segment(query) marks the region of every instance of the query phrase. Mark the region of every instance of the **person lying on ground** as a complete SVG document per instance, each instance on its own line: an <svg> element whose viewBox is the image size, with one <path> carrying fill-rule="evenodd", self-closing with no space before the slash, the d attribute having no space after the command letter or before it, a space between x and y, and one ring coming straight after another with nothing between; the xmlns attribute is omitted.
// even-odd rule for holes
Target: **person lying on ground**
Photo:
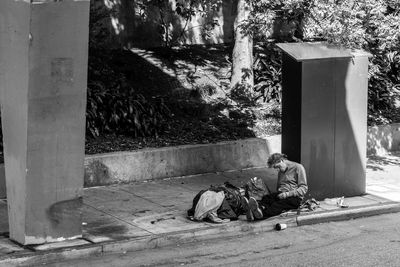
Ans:
<svg viewBox="0 0 400 267"><path fill-rule="evenodd" d="M266 195L258 202L253 196L248 199L244 197L242 199L242 204L246 212L247 221L251 221L264 219L281 214L284 211L299 208L300 204L308 190L308 188L305 169L301 164L288 160L286 155L279 153L273 153L268 159L268 166L278 170L277 191L278 192Z"/></svg>

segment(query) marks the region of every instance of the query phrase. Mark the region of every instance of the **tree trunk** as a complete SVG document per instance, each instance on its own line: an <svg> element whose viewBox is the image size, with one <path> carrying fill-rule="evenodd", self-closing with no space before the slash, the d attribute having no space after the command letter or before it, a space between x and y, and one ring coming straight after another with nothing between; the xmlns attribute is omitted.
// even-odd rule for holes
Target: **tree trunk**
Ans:
<svg viewBox="0 0 400 267"><path fill-rule="evenodd" d="M253 71L253 40L251 35L248 35L242 32L241 28L239 26L243 22L249 18L250 10L250 6L246 2L246 0L238 0L237 9L237 16L235 20L234 27L235 42L232 55L232 70L231 83L230 85L231 89L235 88L239 86L243 86L252 90L254 84Z"/></svg>

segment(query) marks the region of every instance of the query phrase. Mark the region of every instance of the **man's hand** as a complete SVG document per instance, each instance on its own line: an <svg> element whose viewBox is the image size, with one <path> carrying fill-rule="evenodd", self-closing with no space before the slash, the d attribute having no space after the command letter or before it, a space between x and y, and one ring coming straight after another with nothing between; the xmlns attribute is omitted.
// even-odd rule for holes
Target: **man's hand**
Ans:
<svg viewBox="0 0 400 267"><path fill-rule="evenodd" d="M288 194L289 196L288 192L282 192L284 193L279 193L277 196L278 199L284 199L288 198Z"/></svg>

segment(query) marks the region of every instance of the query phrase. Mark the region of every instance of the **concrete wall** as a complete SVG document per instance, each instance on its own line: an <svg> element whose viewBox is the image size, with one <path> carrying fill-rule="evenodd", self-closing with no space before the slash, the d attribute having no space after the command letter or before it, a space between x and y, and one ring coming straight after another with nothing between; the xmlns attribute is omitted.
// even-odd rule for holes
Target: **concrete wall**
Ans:
<svg viewBox="0 0 400 267"><path fill-rule="evenodd" d="M276 136L269 140L254 138L242 140L223 142L215 144L197 145L188 145L172 147L150 149L146 149L130 152L123 152L92 155L86 156L85 161L85 168L84 183L86 187L104 185L120 182L126 182L173 177L231 170L238 170L246 168L266 166L266 159L271 153L280 152L280 136ZM4 165L0 163L0 198L6 198L5 183Z"/></svg>
<svg viewBox="0 0 400 267"><path fill-rule="evenodd" d="M119 182L127 182L180 176L232 170L238 170L246 168L266 166L266 162L270 149L268 142L262 139L253 138L250 139L202 145L190 145L152 149L146 149L134 152L116 153L88 156L85 161L85 186L92 186L108 184Z"/></svg>
<svg viewBox="0 0 400 267"><path fill-rule="evenodd" d="M393 151L400 151L400 122L395 124L378 126L373 126L368 128L367 141L367 155L376 155L381 156Z"/></svg>
<svg viewBox="0 0 400 267"><path fill-rule="evenodd" d="M383 156L391 152L396 152L400 151L400 123L395 123L395 124L375 126L368 127L367 138L367 156L375 155L379 156ZM267 138L272 153L280 152L281 144L281 135L275 135Z"/></svg>

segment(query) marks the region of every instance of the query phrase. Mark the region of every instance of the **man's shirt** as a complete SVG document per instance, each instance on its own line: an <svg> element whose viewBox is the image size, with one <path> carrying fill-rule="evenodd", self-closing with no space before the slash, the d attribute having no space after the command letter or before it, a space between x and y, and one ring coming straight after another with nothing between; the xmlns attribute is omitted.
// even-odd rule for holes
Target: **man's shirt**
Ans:
<svg viewBox="0 0 400 267"><path fill-rule="evenodd" d="M280 171L278 172L277 191L281 193L284 192L288 192L290 197L298 197L303 198L308 191L308 187L306 177L306 173L304 168L301 164L287 160L286 159L287 168L284 172Z"/></svg>

